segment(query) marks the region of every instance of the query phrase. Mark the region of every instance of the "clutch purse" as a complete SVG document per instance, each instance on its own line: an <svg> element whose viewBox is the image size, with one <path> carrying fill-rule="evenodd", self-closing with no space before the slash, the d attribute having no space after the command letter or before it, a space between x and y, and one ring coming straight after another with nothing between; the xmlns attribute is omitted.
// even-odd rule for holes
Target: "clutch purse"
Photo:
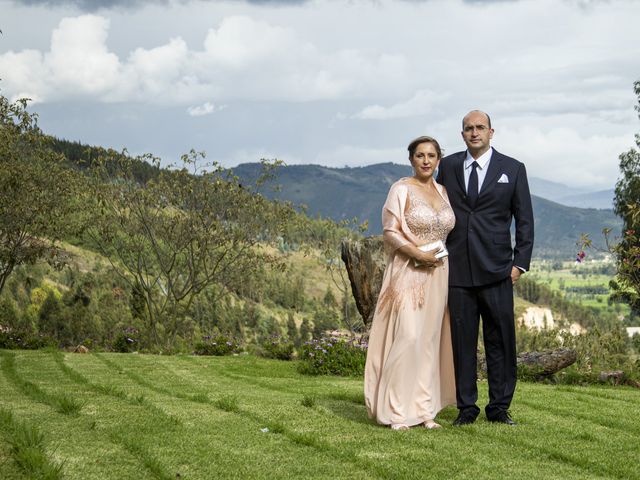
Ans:
<svg viewBox="0 0 640 480"><path fill-rule="evenodd" d="M418 249L425 252L432 250L437 249L435 256L436 259L441 259L448 256L448 251L444 243L439 239L438 241L419 246ZM414 261L414 266L417 267L423 264L415 260Z"/></svg>

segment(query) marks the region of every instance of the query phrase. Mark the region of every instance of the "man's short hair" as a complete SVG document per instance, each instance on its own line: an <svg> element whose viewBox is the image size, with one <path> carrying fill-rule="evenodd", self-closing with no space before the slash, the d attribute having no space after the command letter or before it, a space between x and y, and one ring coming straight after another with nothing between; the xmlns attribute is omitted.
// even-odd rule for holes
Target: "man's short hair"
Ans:
<svg viewBox="0 0 640 480"><path fill-rule="evenodd" d="M469 112L463 117L462 124L462 128L464 131L464 119L471 113L480 113L486 116L487 118L488 124L488 128L491 129L491 121L490 117L486 112L479 110L473 110Z"/></svg>

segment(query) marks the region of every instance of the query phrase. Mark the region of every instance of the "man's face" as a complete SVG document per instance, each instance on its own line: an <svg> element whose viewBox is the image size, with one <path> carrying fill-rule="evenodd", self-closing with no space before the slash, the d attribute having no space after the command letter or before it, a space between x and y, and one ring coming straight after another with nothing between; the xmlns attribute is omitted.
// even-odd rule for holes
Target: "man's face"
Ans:
<svg viewBox="0 0 640 480"><path fill-rule="evenodd" d="M462 136L465 143L469 151L473 155L481 155L489 149L494 130L489 127L487 116L480 112L471 112L464 118Z"/></svg>

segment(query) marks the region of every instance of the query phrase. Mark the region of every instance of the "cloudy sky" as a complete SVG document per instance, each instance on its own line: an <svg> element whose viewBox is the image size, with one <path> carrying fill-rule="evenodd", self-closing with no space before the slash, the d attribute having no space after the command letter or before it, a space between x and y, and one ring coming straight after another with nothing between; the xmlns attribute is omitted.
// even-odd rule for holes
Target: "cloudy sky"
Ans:
<svg viewBox="0 0 640 480"><path fill-rule="evenodd" d="M171 164L191 148L207 151L208 159L230 166L263 158L280 158L289 164L312 163L340 167L406 161L406 144L422 133L437 137L448 154L462 149L459 121L468 110L478 108L490 112L495 130L494 147L527 163L529 175L591 189L611 189L617 177L618 154L634 145L634 133L640 131L632 82L640 79L640 1L628 0L299 0L208 1L169 0L0 0L0 93L12 99L28 96L45 132L64 138L141 153L155 153Z"/></svg>

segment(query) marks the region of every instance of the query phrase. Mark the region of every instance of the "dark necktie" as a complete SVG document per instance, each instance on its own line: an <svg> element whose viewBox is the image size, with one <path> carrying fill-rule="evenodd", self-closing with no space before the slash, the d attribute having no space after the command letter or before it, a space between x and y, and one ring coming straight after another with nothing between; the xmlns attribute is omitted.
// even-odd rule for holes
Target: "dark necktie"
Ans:
<svg viewBox="0 0 640 480"><path fill-rule="evenodd" d="M472 164L472 170L469 177L468 186L468 190L467 197L468 195L469 204L472 209L475 208L476 203L478 198L478 177L477 170L478 164L475 160Z"/></svg>

